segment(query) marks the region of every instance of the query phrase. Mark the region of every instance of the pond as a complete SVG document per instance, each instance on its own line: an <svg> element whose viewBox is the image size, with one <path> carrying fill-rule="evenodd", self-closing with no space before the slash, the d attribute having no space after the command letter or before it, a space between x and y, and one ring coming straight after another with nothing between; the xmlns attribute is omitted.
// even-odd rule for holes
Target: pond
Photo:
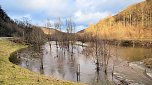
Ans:
<svg viewBox="0 0 152 85"><path fill-rule="evenodd" d="M105 45L105 49L109 51L106 51L100 53L102 54L107 53L103 56L110 56L108 60L107 69L107 73L104 72L104 67L102 67L104 61L102 56L101 58L99 53L98 55L99 57L95 57L96 55L95 56L96 49L89 43L83 45L85 46L82 46L80 42L76 42L72 47L71 45L69 51L66 46L56 47L56 42L52 41L51 42L51 49L48 41L45 45L41 46L41 50L37 50L37 48L31 47L29 47L25 49L18 53L17 57L20 62L17 64L22 67L26 68L34 72L36 72L49 76L53 76L58 79L68 80L70 81L86 83L92 85L112 85L115 83L119 83L115 77L113 77L113 71L114 69L114 74L119 73L121 75L127 75L126 79L127 78L133 80L139 83L148 84L152 83L151 82L148 78L143 81L139 81L143 79L137 79L135 78L140 76L139 75L134 78L135 77L131 76L135 74L133 72L129 67L127 67L127 63L130 62L139 61L146 58L152 57L152 49L148 48L144 48L140 47L136 48L130 47L126 47L118 46L118 47L111 45ZM99 65L100 69L101 70L97 71L97 58L98 58ZM124 68L129 68L130 70L126 72L125 72ZM98 48L98 51L102 50L102 46L101 48ZM72 48L73 47L73 51L71 50ZM77 73L80 72L80 75Z"/></svg>

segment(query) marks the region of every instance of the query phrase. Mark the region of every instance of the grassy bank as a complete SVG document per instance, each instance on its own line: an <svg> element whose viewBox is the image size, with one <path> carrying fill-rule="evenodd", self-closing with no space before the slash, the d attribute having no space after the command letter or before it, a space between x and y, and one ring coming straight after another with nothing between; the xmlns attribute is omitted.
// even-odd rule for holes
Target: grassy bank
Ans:
<svg viewBox="0 0 152 85"><path fill-rule="evenodd" d="M0 85L78 85L78 83L76 83L65 81L54 79L56 78L47 77L43 75L36 73L30 71L24 68L20 67L16 65L15 65L9 61L9 57L11 53L18 50L22 48L25 48L26 46L19 44L14 43L9 41L5 39L0 39Z"/></svg>

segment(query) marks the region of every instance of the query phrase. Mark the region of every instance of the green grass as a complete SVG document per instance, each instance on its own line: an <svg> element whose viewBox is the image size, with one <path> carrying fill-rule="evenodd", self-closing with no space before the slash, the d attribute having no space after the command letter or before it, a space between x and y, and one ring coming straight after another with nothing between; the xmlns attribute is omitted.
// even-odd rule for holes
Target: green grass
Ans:
<svg viewBox="0 0 152 85"><path fill-rule="evenodd" d="M21 44L17 44L9 41L5 39L1 39L0 42L0 85L80 85L80 84L72 82L62 80L58 80L54 78L46 76L36 73L30 71L24 68L18 66L14 64L9 61L10 54L20 49L27 47L28 46L25 46Z"/></svg>

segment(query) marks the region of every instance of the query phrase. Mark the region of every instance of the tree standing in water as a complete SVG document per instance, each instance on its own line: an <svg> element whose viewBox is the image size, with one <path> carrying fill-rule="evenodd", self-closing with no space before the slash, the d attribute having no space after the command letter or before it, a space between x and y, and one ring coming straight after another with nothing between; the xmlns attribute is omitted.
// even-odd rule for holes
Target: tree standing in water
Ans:
<svg viewBox="0 0 152 85"><path fill-rule="evenodd" d="M75 39L75 32L74 34L75 30L76 23L75 25L74 21L70 18L66 20L66 29L68 34L67 38L68 48L68 52L70 48L70 43L71 45L72 55L73 53L73 47Z"/></svg>
<svg viewBox="0 0 152 85"><path fill-rule="evenodd" d="M54 23L54 25L55 29L61 31L62 23L60 18L58 18ZM57 50L58 48L58 43L61 39L62 36L60 36L62 35L56 32L55 35L56 39L55 37L56 44Z"/></svg>
<svg viewBox="0 0 152 85"><path fill-rule="evenodd" d="M51 50L51 41L50 43L51 39L51 30L50 29L52 25L51 24L49 19L48 17L46 26L48 30L48 39L50 48Z"/></svg>

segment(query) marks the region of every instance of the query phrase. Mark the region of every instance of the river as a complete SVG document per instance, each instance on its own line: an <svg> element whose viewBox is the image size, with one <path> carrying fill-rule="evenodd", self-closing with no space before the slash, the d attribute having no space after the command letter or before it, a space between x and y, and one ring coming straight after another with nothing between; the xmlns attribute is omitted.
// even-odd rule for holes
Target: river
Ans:
<svg viewBox="0 0 152 85"><path fill-rule="evenodd" d="M102 66L103 58L99 53L98 55L100 71L95 70L97 69L97 57L95 57L95 48L90 46L89 47L90 43L85 44L82 47L80 42L77 42L73 47L73 53L71 50L67 50L67 47L62 46L57 48L57 47L54 41L51 41L51 49L48 42L44 45L41 47L41 51L33 47L29 47L25 49L18 53L17 57L20 62L16 64L22 67L26 68L34 72L37 72L48 76L52 76L58 79L61 79L70 81L86 83L92 85L112 85L116 83L122 83L121 79L122 80L126 80L127 82L139 84L144 85L149 85L152 83L150 79L145 75L144 76L143 71L137 68L133 68L129 66L129 63L138 61L142 60L146 58L152 58L152 49L148 48L136 47L137 48L130 47L116 46L118 47L111 45L106 45L104 49L109 51L103 51L107 53L106 54L105 56L109 56L107 67L107 74L103 71L104 69ZM80 76L78 73L77 75L78 67L80 64ZM103 49L102 48L98 48L98 52L101 52L99 51ZM103 54L102 51L101 54Z"/></svg>

